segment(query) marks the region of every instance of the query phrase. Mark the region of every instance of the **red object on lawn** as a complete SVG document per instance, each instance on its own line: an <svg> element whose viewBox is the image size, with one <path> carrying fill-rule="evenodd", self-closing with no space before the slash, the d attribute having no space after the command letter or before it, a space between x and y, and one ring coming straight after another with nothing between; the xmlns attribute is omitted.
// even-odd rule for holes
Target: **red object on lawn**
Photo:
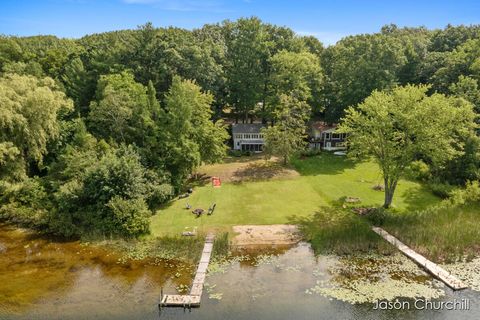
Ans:
<svg viewBox="0 0 480 320"><path fill-rule="evenodd" d="M221 185L221 181L219 177L212 177L212 183L213 187L220 187Z"/></svg>

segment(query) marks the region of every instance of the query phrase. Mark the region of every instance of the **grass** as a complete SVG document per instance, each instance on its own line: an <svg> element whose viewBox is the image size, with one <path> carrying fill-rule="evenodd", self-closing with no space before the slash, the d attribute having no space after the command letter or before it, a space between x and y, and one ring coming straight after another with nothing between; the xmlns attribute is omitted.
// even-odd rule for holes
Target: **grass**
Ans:
<svg viewBox="0 0 480 320"><path fill-rule="evenodd" d="M298 225L305 239L311 243L312 248L316 254L323 254L334 253L338 255L365 253L374 251L378 253L389 254L395 251L393 247L371 230L371 226L368 220L354 214L349 210L341 208L324 207L319 210L313 215L307 218L304 217L296 218L293 222Z"/></svg>
<svg viewBox="0 0 480 320"><path fill-rule="evenodd" d="M312 217L321 207L336 205L341 198L349 196L361 198L360 206L380 206L383 202L383 192L372 190L373 186L381 182L381 176L377 165L372 162L357 163L342 157L338 157L327 153L321 155L303 159L295 159L292 165L300 175L265 180L224 182L220 188L214 188L209 184L195 187L193 194L187 199L175 200L157 212L151 221L152 236L178 235L187 228L197 227L199 232L205 233L209 231L226 232L231 231L231 226L246 224L273 224L290 223L295 219ZM400 212L425 208L440 201L427 188L418 183L404 180L399 182L393 205ZM187 201L193 208L202 208L206 210L213 203L217 204L214 214L210 216L204 215L198 219L185 208ZM245 158L228 161L228 170L234 171L233 164L238 161L239 170L245 166ZM208 174L215 174L215 167L208 166ZM250 166L251 176L257 176Z"/></svg>
<svg viewBox="0 0 480 320"><path fill-rule="evenodd" d="M468 204L463 206L447 207L439 207L421 211L413 212L391 213L388 215L383 227L418 252L437 262L451 262L460 258L472 258L480 253L480 230L477 223L480 219L480 204Z"/></svg>

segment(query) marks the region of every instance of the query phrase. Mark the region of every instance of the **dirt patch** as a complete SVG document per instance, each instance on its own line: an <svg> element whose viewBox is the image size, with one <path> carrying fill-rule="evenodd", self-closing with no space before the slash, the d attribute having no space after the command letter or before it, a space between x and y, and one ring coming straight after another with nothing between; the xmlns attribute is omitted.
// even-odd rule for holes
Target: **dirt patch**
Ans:
<svg viewBox="0 0 480 320"><path fill-rule="evenodd" d="M244 157L235 159L231 158L227 159L224 163L202 166L198 171L199 174L208 179L209 177L214 176L219 177L222 182L233 182L254 181L258 181L276 179L285 179L298 177L299 173L295 170L284 166L280 164L277 158L273 158L269 160L265 160L258 156L245 158Z"/></svg>
<svg viewBox="0 0 480 320"><path fill-rule="evenodd" d="M265 245L283 245L294 244L300 241L300 237L297 226L293 225L288 225L281 224L277 225L244 225L234 226L233 230L236 234L231 243L236 246Z"/></svg>

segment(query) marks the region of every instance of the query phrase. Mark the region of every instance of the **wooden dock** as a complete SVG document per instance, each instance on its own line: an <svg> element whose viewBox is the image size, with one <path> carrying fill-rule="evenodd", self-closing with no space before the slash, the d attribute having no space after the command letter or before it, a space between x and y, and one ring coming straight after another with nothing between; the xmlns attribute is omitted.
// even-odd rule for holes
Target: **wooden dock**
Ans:
<svg viewBox="0 0 480 320"><path fill-rule="evenodd" d="M381 228L377 227L372 227L372 230L378 234L391 244L398 248L401 252L434 276L443 282L453 290L459 290L469 288L463 282L436 264L427 259L414 251L395 237L390 234Z"/></svg>
<svg viewBox="0 0 480 320"><path fill-rule="evenodd" d="M162 291L159 307L185 307L183 308L200 307L201 296L203 291L203 287L206 276L207 271L213 248L214 236L213 234L209 234L206 238L202 254L192 285L190 289L190 293L186 295L177 295L163 294Z"/></svg>

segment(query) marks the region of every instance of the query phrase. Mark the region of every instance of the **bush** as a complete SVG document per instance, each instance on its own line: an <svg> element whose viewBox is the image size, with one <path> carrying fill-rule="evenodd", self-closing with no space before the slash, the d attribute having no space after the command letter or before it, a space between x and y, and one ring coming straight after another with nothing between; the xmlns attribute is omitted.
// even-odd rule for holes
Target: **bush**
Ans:
<svg viewBox="0 0 480 320"><path fill-rule="evenodd" d="M424 162L420 160L411 163L407 168L406 175L410 178L415 180L426 181L430 179L431 178L431 174L429 166Z"/></svg>
<svg viewBox="0 0 480 320"><path fill-rule="evenodd" d="M237 157L241 157L242 155L242 151L240 150L229 150L228 153L230 156Z"/></svg>
<svg viewBox="0 0 480 320"><path fill-rule="evenodd" d="M370 210L366 217L374 226L382 226L385 222L388 214L386 210L383 208L377 208Z"/></svg>
<svg viewBox="0 0 480 320"><path fill-rule="evenodd" d="M430 182L428 185L431 190L433 194L443 199L447 199L448 198L455 187L447 183L434 182Z"/></svg>
<svg viewBox="0 0 480 320"><path fill-rule="evenodd" d="M450 203L454 205L462 205L468 203L474 203L480 201L480 186L478 181L474 181L472 182L467 182L465 189L457 189L451 192Z"/></svg>
<svg viewBox="0 0 480 320"><path fill-rule="evenodd" d="M112 230L115 233L120 234L126 237L136 237L143 234L149 233L149 222L150 212L144 200L142 199L126 199L116 196L110 200L107 206L109 208Z"/></svg>
<svg viewBox="0 0 480 320"><path fill-rule="evenodd" d="M49 199L44 187L38 178L30 178L32 179L27 179L21 183L4 186L5 190L1 199L0 218L11 221L15 223L29 227L37 227L44 226L47 222L47 213L51 207L51 203Z"/></svg>
<svg viewBox="0 0 480 320"><path fill-rule="evenodd" d="M80 171L77 167L71 168L75 163L66 163L64 172L73 172L62 185L57 187L54 196L57 210L52 211L50 226L52 232L69 237L76 236L118 235L128 237L135 237L149 231L148 219L152 213L147 205L152 207L164 203L173 196L173 188L167 181L168 177L162 176L151 170L147 170L141 163L139 155L132 146L122 146L115 150L107 150L99 156L98 160L90 163ZM76 152L81 159L84 153L90 154L89 150Z"/></svg>

